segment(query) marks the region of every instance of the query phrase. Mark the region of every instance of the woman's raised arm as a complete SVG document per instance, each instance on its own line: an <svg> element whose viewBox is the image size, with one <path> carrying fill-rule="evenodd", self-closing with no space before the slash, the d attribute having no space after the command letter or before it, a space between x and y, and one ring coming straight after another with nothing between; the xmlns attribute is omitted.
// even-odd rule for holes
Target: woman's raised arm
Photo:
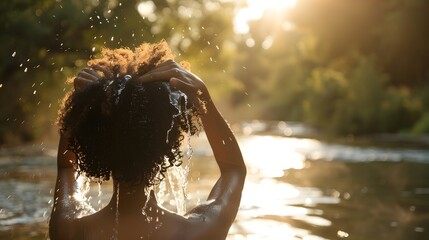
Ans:
<svg viewBox="0 0 429 240"><path fill-rule="evenodd" d="M197 239L209 237L205 239L225 239L229 229L235 218L239 207L246 174L246 168L237 142L232 132L212 101L209 93L203 81L193 74L189 72L173 61L169 60L154 70L140 77L139 81L143 83L147 82L170 79L170 85L174 88L186 93L188 97L200 110L203 126L217 162L220 169L221 175L217 182L210 192L207 203L201 205L190 211L187 215L190 222L190 228L186 231L190 239Z"/></svg>
<svg viewBox="0 0 429 240"><path fill-rule="evenodd" d="M74 167L76 162L76 157L74 153L68 150L69 138L67 131L60 134L57 158L57 176L54 197L53 207L49 224L50 239L74 239L78 238L76 228L79 221L77 217L82 209L81 203L76 200L74 196L78 191L78 184L76 180L76 175ZM102 77L94 70L102 71L105 75L107 73L107 69L98 66L94 66L91 68L84 68L76 77L73 82L75 90L80 90Z"/></svg>

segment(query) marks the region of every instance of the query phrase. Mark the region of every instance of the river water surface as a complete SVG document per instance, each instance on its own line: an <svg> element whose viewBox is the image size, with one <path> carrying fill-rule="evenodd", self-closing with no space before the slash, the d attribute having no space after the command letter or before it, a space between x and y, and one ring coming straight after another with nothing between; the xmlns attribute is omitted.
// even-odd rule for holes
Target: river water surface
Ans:
<svg viewBox="0 0 429 240"><path fill-rule="evenodd" d="M239 142L248 170L248 174L239 213L235 222L229 231L228 239L390 239L429 239L429 151L420 146L402 146L376 143L360 145L336 144L306 137L311 135L309 130L297 124L253 122L240 125L236 130ZM11 149L2 149L0 155L0 239L47 239L47 222L50 214L56 169L55 160L56 150L40 145ZM192 139L193 155L190 165L187 190L187 210L204 200L220 174L212 157L211 151L203 135L198 138ZM111 184L105 183L100 187L93 183L88 197L94 209L102 208L111 197ZM173 194L166 193L163 205L172 210L177 209Z"/></svg>

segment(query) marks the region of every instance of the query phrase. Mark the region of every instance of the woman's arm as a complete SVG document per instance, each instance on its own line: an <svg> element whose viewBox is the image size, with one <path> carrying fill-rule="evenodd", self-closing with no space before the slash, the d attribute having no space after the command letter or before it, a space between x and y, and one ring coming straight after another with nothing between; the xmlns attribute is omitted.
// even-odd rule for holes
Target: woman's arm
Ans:
<svg viewBox="0 0 429 240"><path fill-rule="evenodd" d="M212 101L209 93L203 81L193 74L180 67L178 64L173 61L169 60L147 74L140 77L139 81L143 83L147 82L170 79L170 83L172 87L178 89L187 94L188 98L200 109L202 122L208 139L213 151L215 158L220 169L221 175L209 195L207 204L203 204L190 211L188 215L192 228L188 232L192 239L207 236L211 236L207 239L225 239L229 229L236 216L239 206L246 173L245 165L237 142L232 132Z"/></svg>
<svg viewBox="0 0 429 240"><path fill-rule="evenodd" d="M229 229L235 218L240 204L241 196L246 174L246 170L241 153L236 140L228 125L217 110L214 104L211 102L206 105L207 113L202 116L203 125L208 139L212 148L215 158L220 169L221 175L212 189L208 197L208 203L197 207L189 213L195 215L197 222L200 216L204 217L204 221L206 222L204 235L210 236L210 239L225 239Z"/></svg>
<svg viewBox="0 0 429 240"><path fill-rule="evenodd" d="M57 157L57 176L54 197L53 207L49 224L50 239L67 239L67 237L73 238L75 220L77 215L76 212L79 204L74 199L73 195L77 190L77 183L75 177L75 173L73 164L76 160L76 155L72 152L67 150L68 144L68 137L62 134L60 138Z"/></svg>
<svg viewBox="0 0 429 240"><path fill-rule="evenodd" d="M74 153L68 150L69 142L69 137L67 132L65 132L60 135L57 158L57 176L54 197L53 207L49 224L50 239L76 239L78 219L81 209L83 211L82 204L76 200L74 196L78 191L78 183L76 180L76 174L75 169L76 157ZM103 72L107 70L98 66L94 66L91 68L86 68L81 71L74 80L74 88L77 90L84 88L101 77L95 70L98 70Z"/></svg>

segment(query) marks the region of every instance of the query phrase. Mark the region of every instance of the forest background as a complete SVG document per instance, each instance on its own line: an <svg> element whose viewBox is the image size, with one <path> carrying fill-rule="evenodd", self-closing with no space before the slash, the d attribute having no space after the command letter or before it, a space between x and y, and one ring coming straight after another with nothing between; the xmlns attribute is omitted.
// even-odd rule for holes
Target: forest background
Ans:
<svg viewBox="0 0 429 240"><path fill-rule="evenodd" d="M78 0L15 0L0 2L0 145L12 145L52 138L56 133L55 121L61 97L73 86L65 83L66 78L72 76L85 66L87 60L97 55L103 47L135 47L144 42L155 42L166 39L179 59L191 62L191 69L205 81L228 120L241 121L254 119L302 122L318 129L328 135L343 136L358 136L382 133L429 134L429 0L297 0L287 12L276 8L266 8L258 15L244 15L250 1L214 0L160 0L156 1ZM240 16L248 16L240 21Z"/></svg>

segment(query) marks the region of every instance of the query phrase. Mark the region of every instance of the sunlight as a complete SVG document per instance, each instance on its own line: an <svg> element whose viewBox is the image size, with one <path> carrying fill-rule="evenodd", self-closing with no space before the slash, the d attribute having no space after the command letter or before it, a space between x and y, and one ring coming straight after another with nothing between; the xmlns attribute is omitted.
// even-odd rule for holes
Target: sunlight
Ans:
<svg viewBox="0 0 429 240"><path fill-rule="evenodd" d="M147 19L151 22L155 22L157 19L157 17L155 13L156 7L156 5L151 1L146 1L142 2L137 5L137 9L139 13L143 18L143 19Z"/></svg>
<svg viewBox="0 0 429 240"><path fill-rule="evenodd" d="M295 141L287 138L270 136L249 136L244 138L240 138L243 156L250 172L259 174L264 177L280 177L284 175L284 170L291 169L300 169L304 168L305 156L297 150L302 147L318 146L318 142L314 141L306 141L304 138L299 141Z"/></svg>
<svg viewBox="0 0 429 240"><path fill-rule="evenodd" d="M234 29L235 33L240 34L244 34L249 32L249 27L248 22L253 20L257 20L263 17L264 13L268 11L274 11L280 13L284 13L288 10L294 8L298 0L246 0L247 6L243 8L239 9L235 16L234 21Z"/></svg>

